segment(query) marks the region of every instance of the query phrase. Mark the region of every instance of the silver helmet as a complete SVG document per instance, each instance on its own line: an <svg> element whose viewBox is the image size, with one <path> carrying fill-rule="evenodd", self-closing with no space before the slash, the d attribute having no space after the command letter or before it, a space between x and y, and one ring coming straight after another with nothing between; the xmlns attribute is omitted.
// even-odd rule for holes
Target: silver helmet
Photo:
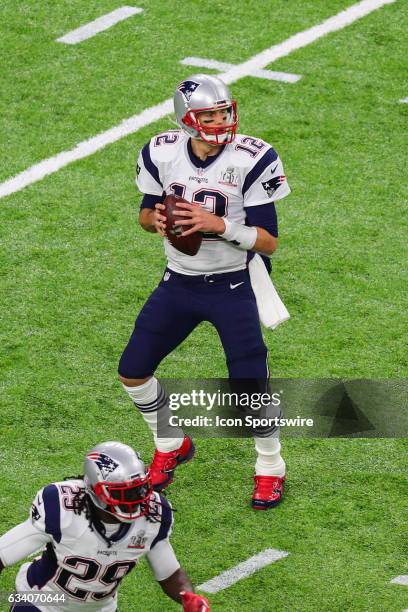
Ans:
<svg viewBox="0 0 408 612"><path fill-rule="evenodd" d="M109 441L97 445L86 455L84 465L84 476L85 488L95 506L109 513L124 522L131 522L140 516L148 513L150 500L152 493L152 487L149 474L138 453L128 446L119 442Z"/></svg>
<svg viewBox="0 0 408 612"><path fill-rule="evenodd" d="M203 74L191 75L177 86L174 96L174 107L177 121L181 128L193 137L215 145L228 144L234 140L238 124L237 106L236 101L232 99L231 92L225 83L217 77ZM206 126L201 124L199 118L200 111L227 110L226 122L220 126Z"/></svg>

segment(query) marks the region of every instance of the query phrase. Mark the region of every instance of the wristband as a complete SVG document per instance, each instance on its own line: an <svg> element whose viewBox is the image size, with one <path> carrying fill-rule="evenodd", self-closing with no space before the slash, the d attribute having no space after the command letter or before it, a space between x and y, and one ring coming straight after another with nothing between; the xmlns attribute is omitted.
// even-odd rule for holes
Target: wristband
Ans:
<svg viewBox="0 0 408 612"><path fill-rule="evenodd" d="M255 244L257 237L257 231L256 227L251 227L232 222L224 218L225 230L223 234L220 234L221 237L230 242L234 242L235 245L244 250L251 250Z"/></svg>

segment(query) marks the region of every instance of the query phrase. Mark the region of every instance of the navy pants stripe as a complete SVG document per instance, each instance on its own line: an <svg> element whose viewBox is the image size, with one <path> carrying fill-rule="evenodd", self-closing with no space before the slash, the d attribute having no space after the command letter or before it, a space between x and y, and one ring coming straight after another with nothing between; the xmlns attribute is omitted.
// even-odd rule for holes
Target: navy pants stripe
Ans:
<svg viewBox="0 0 408 612"><path fill-rule="evenodd" d="M120 360L118 373L125 378L142 378L153 375L160 362L188 336L200 322L207 321L213 324L219 335L225 353L230 378L255 378L268 379L267 350L263 340L256 303L247 270L224 274L193 277L178 274L168 270L159 285L150 296L136 320L134 330Z"/></svg>

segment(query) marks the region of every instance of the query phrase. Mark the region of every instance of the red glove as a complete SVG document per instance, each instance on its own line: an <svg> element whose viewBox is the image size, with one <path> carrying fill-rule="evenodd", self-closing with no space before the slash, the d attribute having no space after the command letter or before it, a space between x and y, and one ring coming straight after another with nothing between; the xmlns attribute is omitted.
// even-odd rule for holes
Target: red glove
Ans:
<svg viewBox="0 0 408 612"><path fill-rule="evenodd" d="M192 592L181 592L182 602L184 612L205 612L210 611L209 601L204 597L199 595Z"/></svg>

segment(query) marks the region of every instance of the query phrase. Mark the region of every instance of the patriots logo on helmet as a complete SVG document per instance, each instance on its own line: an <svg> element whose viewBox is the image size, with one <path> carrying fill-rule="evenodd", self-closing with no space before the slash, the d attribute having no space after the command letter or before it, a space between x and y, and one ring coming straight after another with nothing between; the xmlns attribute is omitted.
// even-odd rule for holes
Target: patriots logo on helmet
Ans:
<svg viewBox="0 0 408 612"><path fill-rule="evenodd" d="M87 458L96 463L102 474L103 478L105 478L119 466L119 464L107 455L102 453L95 452L87 455Z"/></svg>
<svg viewBox="0 0 408 612"><path fill-rule="evenodd" d="M194 92L200 85L200 84L193 81L188 80L180 83L178 87L178 89L183 95L186 99L188 101L190 100L191 96Z"/></svg>
<svg viewBox="0 0 408 612"><path fill-rule="evenodd" d="M285 182L286 178L286 176L281 175L283 176L278 176L274 177L267 181L261 183L264 189L267 193L268 197L271 197L278 188Z"/></svg>

